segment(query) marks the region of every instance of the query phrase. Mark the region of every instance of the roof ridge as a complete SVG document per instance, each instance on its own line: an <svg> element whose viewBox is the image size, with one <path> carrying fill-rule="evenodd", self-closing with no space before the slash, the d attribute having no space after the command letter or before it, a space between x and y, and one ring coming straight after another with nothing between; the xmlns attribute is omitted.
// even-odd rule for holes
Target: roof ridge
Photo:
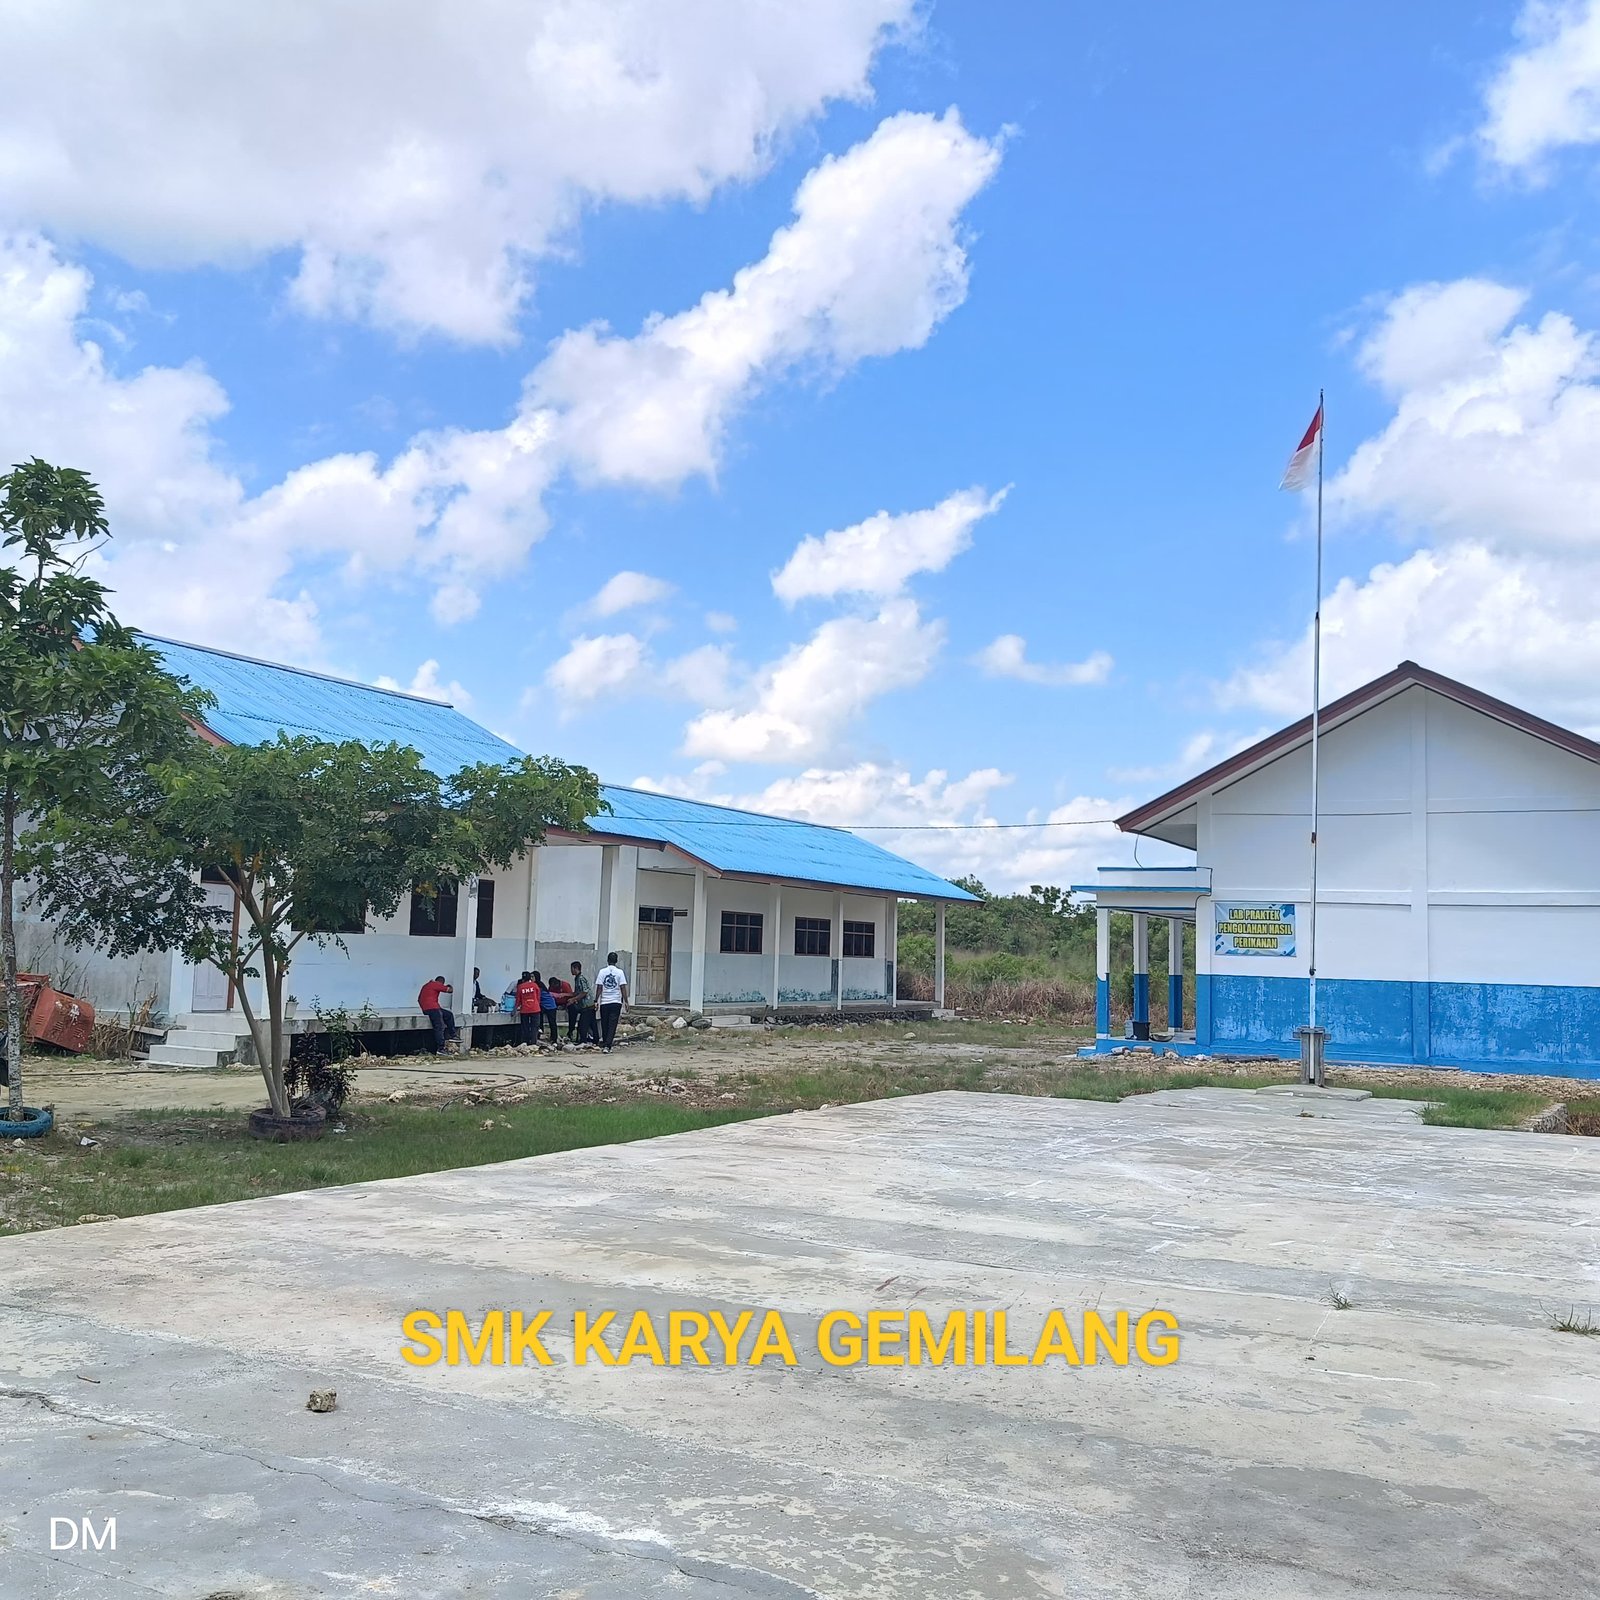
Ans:
<svg viewBox="0 0 1600 1600"><path fill-rule="evenodd" d="M700 807L754 817L766 822L823 829L839 833L850 833L852 837L858 837L849 829L839 824L830 824L758 811L752 808L735 806L688 796L675 795L665 791L641 788L636 785L625 785L603 782L601 788L650 797L656 799L667 799Z"/></svg>
<svg viewBox="0 0 1600 1600"><path fill-rule="evenodd" d="M1345 717L1354 718L1392 695L1414 687L1430 691L1589 761L1600 762L1600 742L1407 658L1388 671L1318 708L1317 717L1322 728ZM1120 832L1141 832L1192 802L1195 797L1285 754L1309 738L1314 720L1309 713L1205 769L1115 820Z"/></svg>
<svg viewBox="0 0 1600 1600"><path fill-rule="evenodd" d="M270 669L364 690L376 694L391 696L422 704L459 711L453 702L419 694L414 692L344 677L300 666L254 657L216 647L156 635L135 629L136 636L156 643L199 652Z"/></svg>

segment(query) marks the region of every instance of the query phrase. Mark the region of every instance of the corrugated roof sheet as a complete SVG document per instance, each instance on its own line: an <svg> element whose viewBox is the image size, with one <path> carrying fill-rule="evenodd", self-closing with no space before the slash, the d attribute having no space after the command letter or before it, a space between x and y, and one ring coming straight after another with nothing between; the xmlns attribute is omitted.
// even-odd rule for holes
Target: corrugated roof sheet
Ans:
<svg viewBox="0 0 1600 1600"><path fill-rule="evenodd" d="M391 741L416 748L431 771L445 777L472 763L513 761L525 753L445 703L195 645L144 635L170 671L217 698L207 723L222 740L244 744L265 742L284 732L334 740ZM601 786L611 812L589 819L592 828L612 835L673 845L717 870L927 898L972 899L968 893L928 871L848 831L619 786Z"/></svg>

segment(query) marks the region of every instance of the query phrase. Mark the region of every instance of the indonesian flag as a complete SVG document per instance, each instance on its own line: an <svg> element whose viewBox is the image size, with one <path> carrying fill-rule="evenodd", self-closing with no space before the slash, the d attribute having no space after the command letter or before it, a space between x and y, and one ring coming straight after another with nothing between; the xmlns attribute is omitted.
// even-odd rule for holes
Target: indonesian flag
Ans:
<svg viewBox="0 0 1600 1600"><path fill-rule="evenodd" d="M1280 485L1281 490L1298 491L1315 483L1321 459L1323 424L1323 404L1319 402L1317 410L1300 443L1291 457Z"/></svg>

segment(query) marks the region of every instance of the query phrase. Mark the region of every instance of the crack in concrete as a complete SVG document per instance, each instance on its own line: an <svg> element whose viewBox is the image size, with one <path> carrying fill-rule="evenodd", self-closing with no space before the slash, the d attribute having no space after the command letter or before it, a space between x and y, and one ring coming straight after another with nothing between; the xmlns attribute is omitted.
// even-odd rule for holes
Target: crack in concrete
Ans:
<svg viewBox="0 0 1600 1600"><path fill-rule="evenodd" d="M264 1470L289 1476L307 1476L357 1501L377 1507L436 1512L458 1516L513 1532L529 1533L598 1554L655 1562L672 1568L684 1576L730 1587L763 1600L819 1600L818 1591L781 1577L706 1558L680 1555L664 1544L656 1550L629 1541L562 1530L553 1524L464 1505L395 1484L387 1495L360 1491L362 1481L345 1472L331 1478L305 1462L277 1459L240 1448L230 1448L185 1433L122 1415L107 1414L74 1405L45 1391L0 1385L0 1398L35 1403L52 1414L105 1427L127 1428L170 1444L249 1463Z"/></svg>

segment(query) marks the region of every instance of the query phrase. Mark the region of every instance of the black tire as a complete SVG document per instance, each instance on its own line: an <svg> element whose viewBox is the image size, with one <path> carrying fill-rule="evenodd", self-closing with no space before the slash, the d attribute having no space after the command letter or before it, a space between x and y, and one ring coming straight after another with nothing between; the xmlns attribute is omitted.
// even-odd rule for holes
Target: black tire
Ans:
<svg viewBox="0 0 1600 1600"><path fill-rule="evenodd" d="M40 1137L49 1133L54 1125L53 1112L47 1109L24 1107L22 1122L9 1121L4 1113L0 1111L0 1140Z"/></svg>
<svg viewBox="0 0 1600 1600"><path fill-rule="evenodd" d="M326 1111L320 1106L311 1106L288 1117L279 1117L269 1107L251 1111L248 1120L249 1133L254 1137L282 1142L296 1142L320 1139L325 1131Z"/></svg>

